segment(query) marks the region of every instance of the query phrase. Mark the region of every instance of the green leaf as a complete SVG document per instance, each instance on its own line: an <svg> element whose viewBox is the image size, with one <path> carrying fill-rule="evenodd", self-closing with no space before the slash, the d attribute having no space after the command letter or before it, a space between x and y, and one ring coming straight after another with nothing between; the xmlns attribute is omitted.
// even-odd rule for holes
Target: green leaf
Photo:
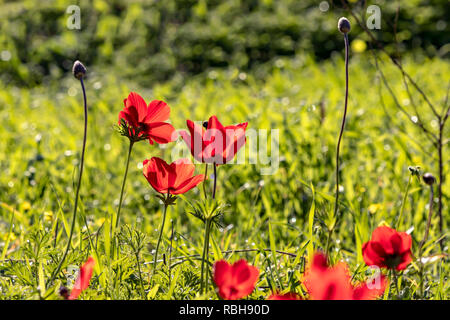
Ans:
<svg viewBox="0 0 450 320"><path fill-rule="evenodd" d="M160 286L161 285L157 284L148 292L147 297L148 300L151 300L155 298Z"/></svg>

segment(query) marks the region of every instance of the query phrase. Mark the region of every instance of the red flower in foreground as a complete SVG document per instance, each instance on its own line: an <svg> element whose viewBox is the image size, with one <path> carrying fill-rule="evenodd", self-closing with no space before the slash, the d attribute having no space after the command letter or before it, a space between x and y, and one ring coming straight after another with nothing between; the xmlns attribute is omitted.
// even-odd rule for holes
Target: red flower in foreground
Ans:
<svg viewBox="0 0 450 320"><path fill-rule="evenodd" d="M245 131L248 124L247 122L236 125L224 126L220 123L216 116L211 116L208 121L206 130L202 125L196 124L192 120L187 120L187 125L190 132L190 136L186 131L181 131L180 134L190 149L193 157L198 161L208 163L224 164L232 160L239 150L246 143Z"/></svg>
<svg viewBox="0 0 450 320"><path fill-rule="evenodd" d="M267 300L302 300L302 298L298 295L294 293L292 293L288 292L290 293L281 294L275 293L270 296Z"/></svg>
<svg viewBox="0 0 450 320"><path fill-rule="evenodd" d="M380 226L373 231L371 240L365 243L362 248L363 258L367 265L375 265L384 268L389 268L399 270L405 269L410 263L412 259L411 256L411 250L412 240L411 236L404 232L398 232L394 229L384 226Z"/></svg>
<svg viewBox="0 0 450 320"><path fill-rule="evenodd" d="M351 278L346 263L341 262L331 267L327 265L327 260L326 256L320 253L316 253L309 268L305 273L304 283L309 293L310 299L315 300L372 300L383 294L386 284L385 276L381 276L379 283L375 283L374 288L370 289L365 282L354 286L351 283Z"/></svg>
<svg viewBox="0 0 450 320"><path fill-rule="evenodd" d="M89 257L87 261L82 265L79 271L79 273L73 288L70 295L68 299L71 300L75 300L78 298L82 291L83 291L89 287L89 283L92 276L93 270L95 264L95 260L91 257Z"/></svg>
<svg viewBox="0 0 450 320"><path fill-rule="evenodd" d="M218 288L218 292L221 298L228 300L235 300L240 299L250 294L254 289L259 276L259 269L248 264L245 260L241 259L232 265L226 261L222 260L215 262L213 270L213 279Z"/></svg>
<svg viewBox="0 0 450 320"><path fill-rule="evenodd" d="M122 134L127 136L134 142L145 139L149 139L150 144L156 143L164 144L173 141L176 137L176 132L174 128L171 124L164 122L168 120L170 113L170 108L164 101L156 100L151 101L148 106L140 95L132 91L125 100L124 98L124 108L119 114L119 126L123 126L122 121L128 126L124 128Z"/></svg>
<svg viewBox="0 0 450 320"><path fill-rule="evenodd" d="M195 166L189 159L180 159L174 162L169 165L163 160L157 157L154 157L149 160L144 160L143 165L143 172L146 179L155 190L160 193L169 193L173 195L185 193L196 186L206 178L203 174L194 176Z"/></svg>

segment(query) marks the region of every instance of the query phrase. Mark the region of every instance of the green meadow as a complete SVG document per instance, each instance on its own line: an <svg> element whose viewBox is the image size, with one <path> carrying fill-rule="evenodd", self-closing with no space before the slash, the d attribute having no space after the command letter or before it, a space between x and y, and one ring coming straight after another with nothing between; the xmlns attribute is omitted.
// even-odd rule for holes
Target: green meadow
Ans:
<svg viewBox="0 0 450 320"><path fill-rule="evenodd" d="M212 232L211 260L245 258L261 270L260 281L251 298L262 299L274 288L303 293L300 281L310 245L317 250L325 248L328 228L333 224L334 160L343 102L344 66L341 57L320 64L303 55L291 59L279 59L273 72L264 81L236 70L212 71L205 77L195 77L183 84L172 82L147 88L117 78L115 73L88 72L86 83L89 111L85 169L80 196L80 206L71 250L55 283L42 290L65 246L71 217L82 138L83 121L82 96L78 81L69 73L60 83L28 89L3 86L0 91L1 145L1 243L0 288L2 299L58 298L59 286L74 277L78 266L90 254L98 258L99 264L89 289L81 296L85 299L199 299L199 267L203 243L203 224L191 214L188 203L202 198L200 187L190 191L169 208L156 276L156 284L144 296L140 293L135 256L137 247L144 279L150 275L163 206L142 174L142 161L155 155L170 160L174 148L187 149L181 140L165 145L151 145L146 141L136 144L132 155L122 211L122 230L129 236L111 240L109 227L116 212L129 142L113 129L125 98L130 91L137 91L146 99L164 99L171 108L171 120L176 129L186 129L185 119L204 120L214 113L225 123L249 122L248 128L266 129L269 133L265 140L259 137L259 144L270 145L271 129L279 130L279 164L273 174L263 175L261 169L269 167L247 148L245 163L218 166L217 198L228 204L219 227ZM382 82L371 54L356 54L351 57L350 70L349 112L341 153L341 216L332 239L331 259L348 261L354 280L364 280L370 273L362 260L361 245L370 239L371 231L380 224L395 225L403 206L403 219L397 229L410 232L413 239L413 254L423 236L428 213L429 187L413 176L406 197L405 192L411 175L408 166L420 166L422 171L437 173L437 152L418 126L398 110L393 99ZM448 263L444 263L439 246L438 215L433 213L430 235L423 252L426 257L425 298L430 299L447 299L449 294ZM425 90L435 105L443 106L450 73L450 63L437 59L425 59L420 65L407 60L405 67ZM387 60L382 62L382 71L402 106L410 110L413 103L404 89L401 74ZM418 298L418 265L413 262L400 278L402 299ZM419 95L414 93L413 98L423 120L433 131L436 126ZM450 185L448 180L443 183L445 229L448 223L448 199ZM108 254L114 240L121 241L120 250L115 256ZM383 298L390 299L397 295L392 288ZM202 174L203 166L199 164L196 171ZM217 297L212 289L207 298Z"/></svg>
<svg viewBox="0 0 450 320"><path fill-rule="evenodd" d="M330 266L346 262L352 285L367 283L377 272L366 265L362 249L378 226L388 226L412 236L411 261L404 270L382 269L382 274L389 280L380 300L447 300L450 296L449 267L450 129L450 30L448 1L393 1L233 0L95 1L42 0L0 1L0 300L62 300L71 291L83 265L90 256L96 261L91 280L78 299L91 300L157 300L222 299L214 279L214 262L223 259L231 263L243 259L259 270L259 279L248 299L266 300L272 293L293 293L304 299L312 298L304 280L315 252L326 252ZM215 114L224 126L247 122L246 144L237 155L238 162L219 165L214 177L211 163L206 180L182 195L166 211L162 200L143 175L143 160L158 156L168 162L193 157L182 138L164 145L143 140L133 145L121 208L120 223L116 224L130 141L119 133L119 115L130 92L136 92L147 101L163 100L170 106L170 123L178 130L187 130L186 120L204 122ZM336 26L343 15L350 19L348 111L339 154L338 186L336 182L336 151L343 118L346 88L344 38ZM74 209L82 156L84 121L83 90L71 71L74 60L79 60L88 68L84 80L87 98L87 139L83 173L75 217ZM204 192L211 196L215 180L219 214L208 233L201 214ZM370 3L381 7L381 28L370 31L365 27ZM205 173L205 164L194 162L196 175ZM161 243L157 250L162 218L166 216ZM428 185L425 173L434 175L434 184ZM75 28L77 9L81 15L80 26ZM335 214L336 186L339 197Z"/></svg>

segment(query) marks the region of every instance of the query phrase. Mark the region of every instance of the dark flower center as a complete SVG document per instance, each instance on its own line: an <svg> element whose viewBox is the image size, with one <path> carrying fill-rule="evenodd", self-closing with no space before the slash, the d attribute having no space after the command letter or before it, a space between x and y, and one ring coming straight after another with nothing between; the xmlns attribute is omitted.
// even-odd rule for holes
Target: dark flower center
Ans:
<svg viewBox="0 0 450 320"><path fill-rule="evenodd" d="M401 260L401 256L396 254L392 255L390 255L386 258L385 259L385 263L389 268L393 269L397 267L400 264Z"/></svg>

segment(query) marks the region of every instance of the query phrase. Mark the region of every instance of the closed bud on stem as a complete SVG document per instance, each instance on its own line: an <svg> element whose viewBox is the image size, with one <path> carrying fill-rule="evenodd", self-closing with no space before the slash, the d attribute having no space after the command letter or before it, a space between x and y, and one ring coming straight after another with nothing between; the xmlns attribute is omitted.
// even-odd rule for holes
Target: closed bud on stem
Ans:
<svg viewBox="0 0 450 320"><path fill-rule="evenodd" d="M78 60L76 61L75 61L73 65L72 72L75 78L76 78L79 80L85 76L86 72L86 67Z"/></svg>
<svg viewBox="0 0 450 320"><path fill-rule="evenodd" d="M67 300L70 294L70 293L67 287L63 286L62 285L59 289L59 293L61 297L62 297L66 300Z"/></svg>
<svg viewBox="0 0 450 320"><path fill-rule="evenodd" d="M428 185L433 185L436 181L435 177L430 173L425 173L422 177L423 181Z"/></svg>
<svg viewBox="0 0 450 320"><path fill-rule="evenodd" d="M344 17L341 17L338 22L338 28L341 33L346 34L349 32L350 32L351 27L350 23L348 19Z"/></svg>
<svg viewBox="0 0 450 320"><path fill-rule="evenodd" d="M411 175L416 175L416 176L420 174L420 166L409 166L408 169L410 171Z"/></svg>

